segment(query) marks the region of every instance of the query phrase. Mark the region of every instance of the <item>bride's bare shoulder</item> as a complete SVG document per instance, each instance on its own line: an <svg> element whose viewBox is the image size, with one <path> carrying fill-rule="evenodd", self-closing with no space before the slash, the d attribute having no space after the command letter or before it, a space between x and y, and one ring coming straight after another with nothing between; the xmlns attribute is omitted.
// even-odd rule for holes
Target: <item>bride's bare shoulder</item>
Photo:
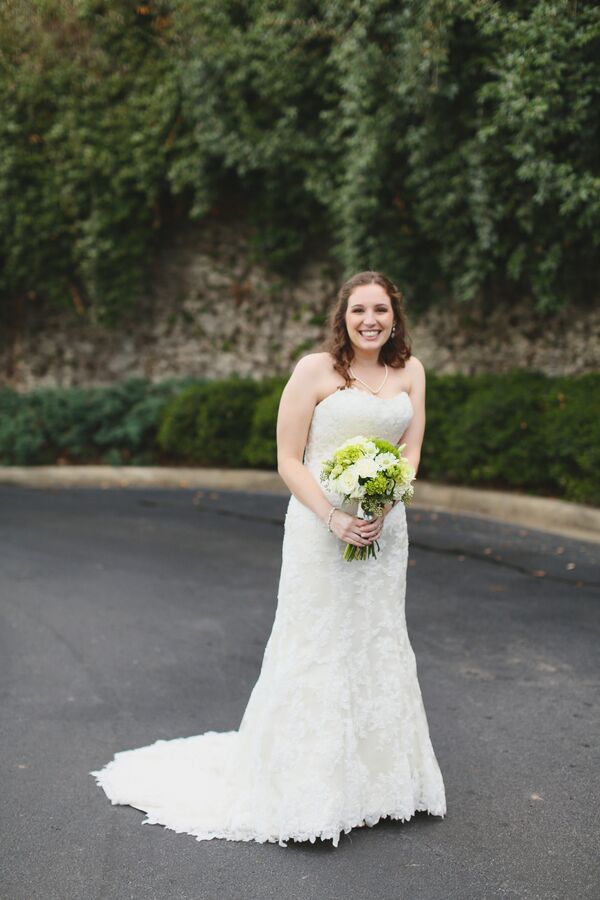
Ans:
<svg viewBox="0 0 600 900"><path fill-rule="evenodd" d="M405 368L411 375L415 376L420 379L425 378L425 368L423 364L420 359L413 355L411 355L405 364Z"/></svg>
<svg viewBox="0 0 600 900"><path fill-rule="evenodd" d="M314 352L305 355L298 360L294 369L301 377L306 377L312 380L317 377L325 376L331 372L333 368L333 360L330 352Z"/></svg>
<svg viewBox="0 0 600 900"><path fill-rule="evenodd" d="M423 363L415 356L411 355L405 364L404 368L407 377L411 399L415 398L420 394L424 395L426 378L425 369Z"/></svg>
<svg viewBox="0 0 600 900"><path fill-rule="evenodd" d="M313 352L305 355L298 360L292 373L289 383L294 385L295 389L300 391L305 398L310 398L312 402L316 404L321 400L323 395L329 392L329 383L334 373L332 355L327 352Z"/></svg>
<svg viewBox="0 0 600 900"><path fill-rule="evenodd" d="M299 359L297 365L301 364L307 366L327 368L332 364L333 358L331 354L327 351L321 352L319 351L306 354Z"/></svg>

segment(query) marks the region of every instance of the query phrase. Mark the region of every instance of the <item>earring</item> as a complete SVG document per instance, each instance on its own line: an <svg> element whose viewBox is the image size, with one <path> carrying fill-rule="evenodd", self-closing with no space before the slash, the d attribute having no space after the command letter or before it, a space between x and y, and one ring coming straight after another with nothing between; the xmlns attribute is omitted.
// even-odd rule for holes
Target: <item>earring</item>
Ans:
<svg viewBox="0 0 600 900"><path fill-rule="evenodd" d="M396 328L395 324L394 324L391 331L391 337L393 338L395 335Z"/></svg>

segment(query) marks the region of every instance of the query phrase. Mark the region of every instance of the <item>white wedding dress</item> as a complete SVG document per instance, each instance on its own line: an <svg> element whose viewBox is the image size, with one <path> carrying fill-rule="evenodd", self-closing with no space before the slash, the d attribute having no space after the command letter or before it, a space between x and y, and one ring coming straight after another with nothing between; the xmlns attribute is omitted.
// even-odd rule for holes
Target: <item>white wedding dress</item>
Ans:
<svg viewBox="0 0 600 900"><path fill-rule="evenodd" d="M384 817L406 821L418 810L443 817L446 812L444 784L431 742L405 617L405 597L408 543L405 507L399 502L385 518L377 559L347 562L342 559L344 545L314 513L292 496L286 514L277 610L260 671L238 730L157 741L150 746L119 752L103 770L91 772L113 804L126 804L146 812L144 823L157 824L198 838L285 843L289 840L331 839L337 848L340 834L360 825L372 825ZM414 412L407 392L384 399L355 388L335 391L315 407L303 461L318 482L320 465L343 441L356 435L376 435L398 443ZM329 499L338 506L343 498L329 493Z"/></svg>

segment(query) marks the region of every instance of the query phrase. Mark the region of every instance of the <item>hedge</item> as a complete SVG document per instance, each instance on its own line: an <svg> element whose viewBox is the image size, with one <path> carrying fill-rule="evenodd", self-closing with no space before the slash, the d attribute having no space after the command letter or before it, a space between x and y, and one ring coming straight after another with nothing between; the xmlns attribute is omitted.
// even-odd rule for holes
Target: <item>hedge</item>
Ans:
<svg viewBox="0 0 600 900"><path fill-rule="evenodd" d="M174 380L155 385L135 378L115 387L84 389L42 389L23 396L9 390L0 390L0 463L6 465L33 465L59 463L97 463L131 465L168 464L276 468L276 419L284 378L273 378L260 381L236 377L221 381ZM500 375L427 375L427 425L418 477L432 481L518 491L600 505L600 373L573 377L550 377L535 372L517 371Z"/></svg>
<svg viewBox="0 0 600 900"><path fill-rule="evenodd" d="M187 380L170 380L153 386L143 379L131 379L119 385L107 388L39 389L23 396L7 389L0 390L0 463L7 465L36 465L68 463L90 463L120 465L147 465L157 462L157 432L162 410L171 397L180 393Z"/></svg>

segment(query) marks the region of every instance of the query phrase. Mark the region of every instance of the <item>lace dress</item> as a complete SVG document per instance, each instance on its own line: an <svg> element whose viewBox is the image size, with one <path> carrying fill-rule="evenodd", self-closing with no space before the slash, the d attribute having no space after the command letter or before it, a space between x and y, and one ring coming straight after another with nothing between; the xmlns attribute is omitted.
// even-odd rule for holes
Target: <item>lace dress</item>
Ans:
<svg viewBox="0 0 600 900"><path fill-rule="evenodd" d="M216 838L277 842L284 847L287 840L331 839L337 848L341 833L386 817L406 821L418 810L442 817L446 814L445 788L430 737L405 617L405 597L408 543L405 507L399 502L386 517L377 559L349 562L342 560L343 545L314 513L291 495L286 514L277 610L258 678L237 731L214 732L156 742L148 747L118 752L103 770L91 772L113 804L126 804L146 812L143 824L156 824L206 840ZM383 399L354 388L334 392L316 406L303 462L318 481L321 462L349 437L373 434L397 443L410 421L413 407L407 392ZM329 493L329 499L338 506L343 498Z"/></svg>

